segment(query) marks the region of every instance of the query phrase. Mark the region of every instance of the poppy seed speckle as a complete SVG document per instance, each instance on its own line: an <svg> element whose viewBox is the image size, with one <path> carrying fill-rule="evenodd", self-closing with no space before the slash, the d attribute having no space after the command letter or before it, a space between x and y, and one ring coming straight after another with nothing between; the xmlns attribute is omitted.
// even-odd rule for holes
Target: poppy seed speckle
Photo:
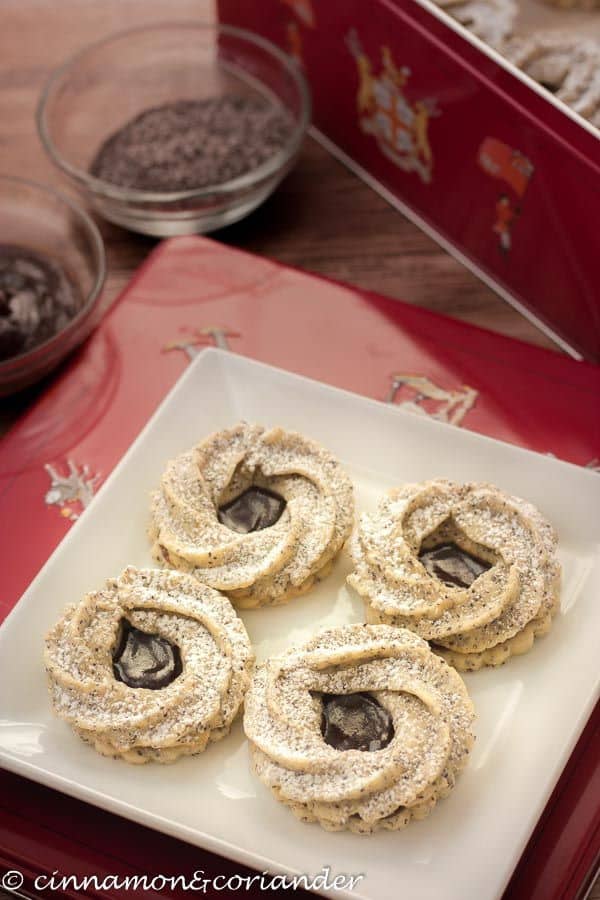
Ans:
<svg viewBox="0 0 600 900"><path fill-rule="evenodd" d="M282 107L260 96L226 95L202 100L180 100L145 110L113 133L100 147L90 167L90 174L123 188L160 192L181 191L221 184L256 169L285 146L293 132L294 124L291 114Z"/></svg>

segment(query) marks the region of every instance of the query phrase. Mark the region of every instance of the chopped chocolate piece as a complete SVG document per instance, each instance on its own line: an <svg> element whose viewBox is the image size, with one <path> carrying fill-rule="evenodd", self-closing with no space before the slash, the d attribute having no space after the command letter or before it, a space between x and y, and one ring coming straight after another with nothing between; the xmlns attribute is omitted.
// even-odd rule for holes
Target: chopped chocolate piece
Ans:
<svg viewBox="0 0 600 900"><path fill-rule="evenodd" d="M146 633L136 628L124 619L121 623L120 638L113 654L113 672L116 679L133 688L144 688L154 690L163 688L175 680L182 672L181 654L178 647L159 635Z"/></svg>
<svg viewBox="0 0 600 900"><path fill-rule="evenodd" d="M27 248L15 245L0 244L0 361L28 351L52 337L64 328L82 307L83 299L62 268L53 260Z"/></svg>
<svg viewBox="0 0 600 900"><path fill-rule="evenodd" d="M238 177L258 167L286 145L294 128L292 116L283 107L260 96L238 95L225 95L201 100L181 100L145 110L114 133L100 147L90 167L91 174L120 187L146 191L165 192L188 190L219 184Z"/></svg>
<svg viewBox="0 0 600 900"><path fill-rule="evenodd" d="M419 559L430 575L434 576L446 584L463 588L467 588L482 574L491 568L491 564L470 554L453 543L443 543L436 547L425 550L419 553Z"/></svg>
<svg viewBox="0 0 600 900"><path fill-rule="evenodd" d="M344 751L352 749L363 751L375 751L385 748L393 738L394 732L391 715L373 696L367 693L358 692L344 695L322 694L322 707L321 730L326 743L338 750Z"/></svg>
<svg viewBox="0 0 600 900"><path fill-rule="evenodd" d="M286 506L286 502L280 495L263 488L252 486L245 491L235 499L218 508L218 518L220 522L238 533L248 533L264 529L272 526L279 520Z"/></svg>

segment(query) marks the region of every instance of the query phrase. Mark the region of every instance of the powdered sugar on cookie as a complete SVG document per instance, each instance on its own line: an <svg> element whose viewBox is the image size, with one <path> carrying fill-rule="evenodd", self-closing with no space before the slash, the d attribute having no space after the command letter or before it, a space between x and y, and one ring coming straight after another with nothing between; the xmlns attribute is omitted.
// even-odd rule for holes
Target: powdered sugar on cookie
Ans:
<svg viewBox="0 0 600 900"><path fill-rule="evenodd" d="M254 658L247 632L227 598L185 574L129 567L119 578L108 581L105 589L87 595L79 605L71 606L46 638L45 662L54 711L99 752L134 763L174 761L177 757L203 751L209 741L225 736L240 707L250 678ZM115 672L124 629L130 642L128 665ZM161 665L167 673L164 686L155 679ZM137 686L131 687L127 670ZM178 662L168 670L173 658ZM146 672L147 682L139 677Z"/></svg>
<svg viewBox="0 0 600 900"><path fill-rule="evenodd" d="M460 676L430 651L427 643L409 631L386 626L348 625L322 632L306 644L270 660L257 671L246 699L244 720L254 771L303 821L316 821L329 830L349 829L361 833L403 827L413 818L421 818L451 789L460 770L464 767L472 742L473 707ZM375 703L389 716L391 737L382 748L377 740L374 750L342 749L326 742L323 735L324 697L328 703L353 696L357 700L347 718L349 733L366 727L368 719L360 708L360 702Z"/></svg>
<svg viewBox="0 0 600 900"><path fill-rule="evenodd" d="M153 496L151 534L154 558L163 564L190 572L209 585L225 592L238 607L250 607L279 603L305 591L326 572L352 529L354 510L352 484L333 454L297 433L243 423L212 435L168 464L159 489ZM273 507L280 515L273 521L268 520Z"/></svg>
<svg viewBox="0 0 600 900"><path fill-rule="evenodd" d="M368 621L408 627L434 644L458 668L470 669L505 661L511 654L529 649L536 633L543 633L557 608L561 569L556 559L556 534L531 503L503 493L492 485L472 483L461 485L439 480L402 486L382 499L375 513L363 515L350 547L355 567L347 581L364 599Z"/></svg>

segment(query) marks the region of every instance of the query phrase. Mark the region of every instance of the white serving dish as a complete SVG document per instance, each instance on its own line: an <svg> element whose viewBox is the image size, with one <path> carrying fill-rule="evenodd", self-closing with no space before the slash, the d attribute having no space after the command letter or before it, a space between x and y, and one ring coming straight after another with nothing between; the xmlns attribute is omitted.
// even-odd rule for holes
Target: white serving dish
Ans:
<svg viewBox="0 0 600 900"><path fill-rule="evenodd" d="M0 629L0 763L9 770L262 871L316 874L326 865L335 873L366 875L351 894L332 890L331 895L386 900L400 895L415 900L493 900L500 897L597 698L600 672L598 664L600 557L600 480L595 473L214 349L202 352L163 402L82 517L70 531ZM537 504L559 531L564 580L561 611L549 636L537 641L532 651L500 668L469 675L466 680L478 713L476 749L454 793L426 819L402 832L363 837L346 833L331 834L299 822L249 773L245 743L239 722L229 737L198 756L167 766L134 767L99 756L50 713L42 661L43 637L66 603L75 601L129 564L151 565L146 533L149 492L157 483L166 460L214 430L242 419L282 425L314 437L339 456L355 482L358 510L370 508L383 490L402 481L442 476L460 480L488 480ZM308 636L326 625L362 620L361 604L344 583L348 562L342 558L331 576L309 595L280 608L241 613L260 659Z"/></svg>

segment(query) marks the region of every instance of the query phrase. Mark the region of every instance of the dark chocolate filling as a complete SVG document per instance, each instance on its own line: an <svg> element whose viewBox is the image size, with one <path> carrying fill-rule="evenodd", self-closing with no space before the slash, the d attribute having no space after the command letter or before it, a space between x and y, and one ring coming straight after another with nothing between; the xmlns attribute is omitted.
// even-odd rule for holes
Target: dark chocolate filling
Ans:
<svg viewBox="0 0 600 900"><path fill-rule="evenodd" d="M388 745L394 736L391 714L369 693L358 692L344 695L322 694L321 732L326 743L338 750L344 751L352 749L363 751L374 751L382 749Z"/></svg>
<svg viewBox="0 0 600 900"><path fill-rule="evenodd" d="M164 688L176 679L182 672L181 654L178 647L159 635L146 633L136 628L123 618L118 642L113 654L113 672L116 679L133 688L144 688L154 690Z"/></svg>
<svg viewBox="0 0 600 900"><path fill-rule="evenodd" d="M274 492L260 487L252 486L234 499L218 508L218 520L232 530L241 533L250 533L270 527L278 521L286 506L286 501L279 495Z"/></svg>
<svg viewBox="0 0 600 900"><path fill-rule="evenodd" d="M419 558L428 573L448 585L464 588L468 588L480 575L491 568L491 564L470 554L452 542L446 542L435 547L420 551Z"/></svg>

